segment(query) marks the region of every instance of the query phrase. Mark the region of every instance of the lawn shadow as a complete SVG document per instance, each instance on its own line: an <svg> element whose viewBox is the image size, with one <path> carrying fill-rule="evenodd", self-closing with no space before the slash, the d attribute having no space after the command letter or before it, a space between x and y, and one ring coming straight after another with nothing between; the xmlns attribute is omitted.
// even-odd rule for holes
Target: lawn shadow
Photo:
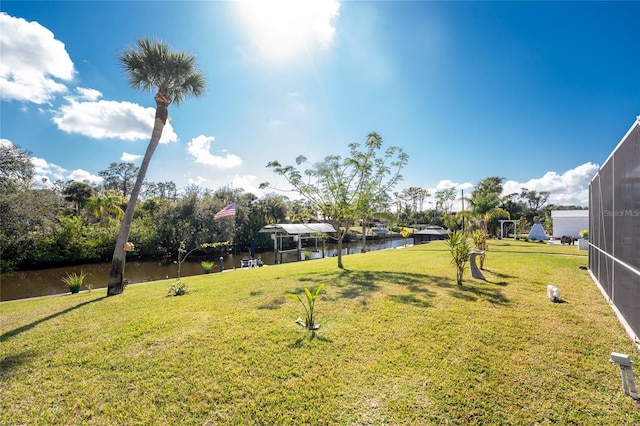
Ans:
<svg viewBox="0 0 640 426"><path fill-rule="evenodd" d="M463 284L461 287L452 281L447 284L441 286L449 289L448 292L452 297L472 302L478 301L480 299L486 300L492 304L501 305L507 305L511 302L503 293L500 289L492 287L485 286L482 284L475 285ZM492 284L494 283L486 282Z"/></svg>
<svg viewBox="0 0 640 426"><path fill-rule="evenodd" d="M9 355L4 358L0 360L0 372L2 372L3 378L7 379L11 376L12 370L18 367L23 364L27 363L30 359L35 357L35 351L31 349L17 354Z"/></svg>
<svg viewBox="0 0 640 426"><path fill-rule="evenodd" d="M414 294L407 294L405 295L391 295L390 298L395 301L399 303L414 305L414 306L426 308L432 307L432 303L427 300L418 297Z"/></svg>
<svg viewBox="0 0 640 426"><path fill-rule="evenodd" d="M366 304L367 300L376 292L381 289L380 283L387 283L404 287L413 294L407 295L393 295L389 297L400 303L404 303L427 307L431 306L427 299L435 297L436 293L428 288L431 284L437 286L449 280L445 277L416 273L388 271L358 271L343 269L344 270L323 274L316 274L305 277L300 281L329 282L338 289L337 298L359 299L362 304Z"/></svg>
<svg viewBox="0 0 640 426"><path fill-rule="evenodd" d="M326 343L334 343L331 339L320 335L315 331L311 331L304 337L297 338L295 342L290 345L291 348L303 348L305 341L312 342L313 340L317 340Z"/></svg>
<svg viewBox="0 0 640 426"><path fill-rule="evenodd" d="M258 306L258 309L263 310L272 310L279 309L285 302L284 297L282 298L274 299L269 302L266 303Z"/></svg>
<svg viewBox="0 0 640 426"><path fill-rule="evenodd" d="M498 272L495 272L489 269L485 269L487 268L481 270L484 272L487 272L499 278L518 278L515 276L506 274Z"/></svg>
<svg viewBox="0 0 640 426"><path fill-rule="evenodd" d="M4 342L4 341L21 333L29 330L42 323L55 318L87 305L95 302L100 301L108 297L107 295L91 300L83 302L71 307L65 309L59 312L52 314L28 324L10 331L3 333L0 337L0 342Z"/></svg>

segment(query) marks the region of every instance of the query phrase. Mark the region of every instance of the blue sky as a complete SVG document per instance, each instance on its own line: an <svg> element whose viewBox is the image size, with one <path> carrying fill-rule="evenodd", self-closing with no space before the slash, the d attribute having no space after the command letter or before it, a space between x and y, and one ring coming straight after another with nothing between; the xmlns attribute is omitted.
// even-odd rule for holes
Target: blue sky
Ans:
<svg viewBox="0 0 640 426"><path fill-rule="evenodd" d="M66 2L1 1L0 81L1 113L0 143L11 143L31 151L39 179L99 181L98 173L112 162L129 161L139 164L151 133L154 103L152 94L130 90L116 56L142 37L160 38L176 49L195 54L208 86L205 96L169 108L170 120L147 174L148 181L174 181L180 189L193 183L213 190L228 184L262 196L258 186L265 180L280 188L286 187L265 165L273 159L289 165L302 153L312 161L334 154L347 155L349 142L364 142L369 131L380 133L386 146L399 145L410 155L399 189L415 186L436 190L451 186L469 190L486 176L504 176L506 193L525 188L550 191L554 204L586 204L588 182L640 114L640 2L503 2L325 1L215 2L202 1Z"/></svg>

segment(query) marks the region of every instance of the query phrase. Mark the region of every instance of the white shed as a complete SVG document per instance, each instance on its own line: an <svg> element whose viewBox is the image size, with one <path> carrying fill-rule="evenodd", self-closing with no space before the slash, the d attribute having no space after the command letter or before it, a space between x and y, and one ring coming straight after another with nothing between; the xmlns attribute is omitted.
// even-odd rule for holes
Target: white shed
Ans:
<svg viewBox="0 0 640 426"><path fill-rule="evenodd" d="M553 222L553 230L552 234L554 238L560 238L563 236L571 236L575 238L580 237L579 232L582 230L589 230L589 210L553 210L551 214Z"/></svg>

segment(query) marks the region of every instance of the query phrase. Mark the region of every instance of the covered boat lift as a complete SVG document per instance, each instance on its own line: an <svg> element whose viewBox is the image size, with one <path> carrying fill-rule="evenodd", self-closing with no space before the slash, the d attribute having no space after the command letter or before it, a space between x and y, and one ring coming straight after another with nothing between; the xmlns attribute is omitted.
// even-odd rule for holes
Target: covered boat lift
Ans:
<svg viewBox="0 0 640 426"><path fill-rule="evenodd" d="M281 263L283 254L292 252L296 252L296 259L301 261L302 245L302 239L315 239L317 249L317 240L322 238L322 257L325 257L325 235L319 236L313 234L318 234L335 233L336 231L333 226L327 223L308 223L304 224L273 224L267 225L260 229L259 233L272 233L271 237L274 242L274 257L277 263ZM282 238L293 238L297 243L297 248L292 250L283 250ZM278 253L280 261L278 262Z"/></svg>

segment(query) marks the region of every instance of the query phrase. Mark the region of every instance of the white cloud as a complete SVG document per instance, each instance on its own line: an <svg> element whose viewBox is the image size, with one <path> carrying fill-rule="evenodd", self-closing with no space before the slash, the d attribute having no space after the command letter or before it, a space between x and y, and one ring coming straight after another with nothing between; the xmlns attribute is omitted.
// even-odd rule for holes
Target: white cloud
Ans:
<svg viewBox="0 0 640 426"><path fill-rule="evenodd" d="M21 18L16 18L0 12L0 27L2 27L2 37L0 37L0 97L5 100L15 100L43 104L49 102L56 94L66 92L67 88L60 80L67 82L72 80L75 73L74 66L62 42L54 38L54 34L49 30L36 22L28 22Z"/></svg>
<svg viewBox="0 0 640 426"><path fill-rule="evenodd" d="M82 169L75 169L69 173L65 168L49 162L44 159L37 157L31 157L31 161L34 166L34 174L32 184L36 187L50 187L54 182L59 181L65 182L71 180L82 182L87 182L90 184L98 184L102 182L103 178Z"/></svg>
<svg viewBox="0 0 640 426"><path fill-rule="evenodd" d="M511 180L506 182L503 186L503 194L520 193L522 188L539 191L550 191L549 203L560 205L566 204L581 205L588 205L588 184L599 169L599 165L589 162L578 166L561 174L554 171L549 171L541 178L534 178L522 183Z"/></svg>
<svg viewBox="0 0 640 426"><path fill-rule="evenodd" d="M474 185L468 182L464 183L457 183L447 179L448 180L443 180L439 181L435 188L429 190L430 193L433 194L438 191L451 188L455 188L458 190L462 190L466 189L473 188Z"/></svg>
<svg viewBox="0 0 640 426"><path fill-rule="evenodd" d="M245 192L252 193L259 197L264 195L265 191L259 188L260 183L257 176L251 175L234 175L232 181L232 187L237 188L242 188Z"/></svg>
<svg viewBox="0 0 640 426"><path fill-rule="evenodd" d="M102 97L102 93L99 91L94 89L88 88L83 88L79 87L75 89L78 94L78 100L89 101L96 101L100 98Z"/></svg>
<svg viewBox="0 0 640 426"><path fill-rule="evenodd" d="M211 142L216 139L213 137L208 137L201 135L190 141L187 145L187 152L194 158L195 162L222 169L230 169L242 165L242 159L234 154L230 154L224 150L225 156L219 156L211 154L210 150L211 146Z"/></svg>
<svg viewBox="0 0 640 426"><path fill-rule="evenodd" d="M0 138L0 146L7 147L15 146L14 145L10 140L2 138L1 140Z"/></svg>
<svg viewBox="0 0 640 426"><path fill-rule="evenodd" d="M99 184L103 182L103 178L99 176L91 174L90 172L80 169L75 169L68 176L67 180L73 180L79 182L86 182L90 184Z"/></svg>
<svg viewBox="0 0 640 426"><path fill-rule="evenodd" d="M121 161L128 162L134 162L142 158L144 156L137 154L130 154L126 152L123 152L121 157Z"/></svg>
<svg viewBox="0 0 640 426"><path fill-rule="evenodd" d="M428 203L431 204L430 208L434 207L435 200L435 196L436 192L447 189L454 188L456 189L456 199L452 203L452 210L457 211L462 210L461 191L466 190L473 188L474 185L468 182L463 183L455 182L446 178L445 180L440 180L437 185L433 188L428 188L429 193L431 197Z"/></svg>
<svg viewBox="0 0 640 426"><path fill-rule="evenodd" d="M271 62L286 62L316 46L326 50L334 40L336 31L333 22L339 14L340 5L337 0L280 0L262 1L243 1L235 3L242 23L246 29L251 42L265 59Z"/></svg>
<svg viewBox="0 0 640 426"><path fill-rule="evenodd" d="M44 159L37 157L31 157L31 161L34 166L34 173L32 182L35 187L39 187L43 185L43 182L48 182L52 183L59 180L65 182L67 170L57 165L48 162Z"/></svg>
<svg viewBox="0 0 640 426"><path fill-rule="evenodd" d="M215 190L221 188L219 187L228 186L244 190L247 193L251 193L259 197L263 196L266 191L259 188L260 183L257 176L251 175L237 175L219 177L216 179L208 179L199 175L195 178L189 178L188 183L204 188L207 188Z"/></svg>
<svg viewBox="0 0 640 426"><path fill-rule="evenodd" d="M78 102L72 99L68 99L70 103L61 107L57 116L52 119L60 130L70 133L76 133L98 139L112 138L131 141L136 140L148 140L152 132L155 116L155 108L146 108L134 103L110 101L84 102ZM163 131L160 143L176 142L178 138L169 122L167 122Z"/></svg>
<svg viewBox="0 0 640 426"><path fill-rule="evenodd" d="M197 176L195 179L191 178L188 179L188 183L192 185L196 185L202 187L210 187L212 186L208 183L211 182L207 179L201 176Z"/></svg>

